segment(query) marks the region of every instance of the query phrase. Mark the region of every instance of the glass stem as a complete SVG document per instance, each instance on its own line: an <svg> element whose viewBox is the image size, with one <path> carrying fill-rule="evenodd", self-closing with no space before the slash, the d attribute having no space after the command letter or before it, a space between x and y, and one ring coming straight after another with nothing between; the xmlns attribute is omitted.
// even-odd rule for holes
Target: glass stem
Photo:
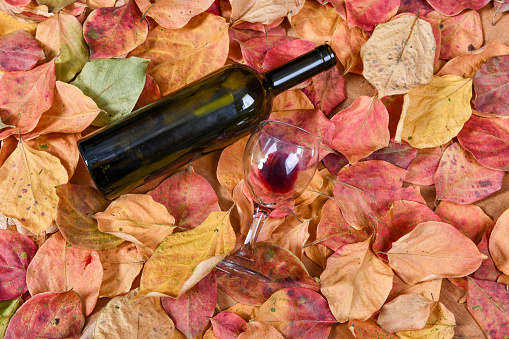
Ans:
<svg viewBox="0 0 509 339"><path fill-rule="evenodd" d="M253 219L247 236L242 246L236 255L240 256L248 260L253 261L255 244L258 237L260 231L266 219L270 212L270 209L255 203L254 208Z"/></svg>

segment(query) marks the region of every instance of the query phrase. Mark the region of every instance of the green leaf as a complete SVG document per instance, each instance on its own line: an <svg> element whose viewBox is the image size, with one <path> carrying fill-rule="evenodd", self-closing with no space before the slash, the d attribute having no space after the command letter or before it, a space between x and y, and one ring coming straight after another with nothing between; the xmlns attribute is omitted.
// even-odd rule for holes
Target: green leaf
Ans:
<svg viewBox="0 0 509 339"><path fill-rule="evenodd" d="M0 302L0 338L4 338L5 331L12 315L16 312L21 303L20 302L21 298L17 298L15 299L3 301Z"/></svg>
<svg viewBox="0 0 509 339"><path fill-rule="evenodd" d="M98 126L104 126L113 122L130 113L137 101L143 89L146 77L145 72L147 65L150 60L134 57L123 59L97 59L86 63L82 71L72 84L81 89L85 95L89 96L95 101L99 108L105 111L100 113L91 125Z"/></svg>

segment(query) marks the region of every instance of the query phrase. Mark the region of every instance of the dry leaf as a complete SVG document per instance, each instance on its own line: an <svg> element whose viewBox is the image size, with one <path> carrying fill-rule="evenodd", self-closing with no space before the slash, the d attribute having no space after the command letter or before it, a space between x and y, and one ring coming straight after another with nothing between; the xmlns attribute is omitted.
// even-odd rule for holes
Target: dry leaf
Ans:
<svg viewBox="0 0 509 339"><path fill-rule="evenodd" d="M392 288L393 274L392 269L376 256L370 248L371 237L362 242L344 245L327 260L327 266L320 278L322 284L321 291L327 299L332 312L339 322L345 322L352 319L366 320L383 305Z"/></svg>
<svg viewBox="0 0 509 339"><path fill-rule="evenodd" d="M148 16L154 19L160 26L170 29L178 29L184 27L192 18L208 9L213 4L214 0L185 1L173 0L159 0L155 1L145 0L136 0L136 2L139 6L140 10L144 13L143 16Z"/></svg>
<svg viewBox="0 0 509 339"><path fill-rule="evenodd" d="M408 284L414 284L418 282L442 278L463 277L476 271L486 257L479 251L474 243L451 225L442 222L430 221L419 224L410 232L392 244L392 248L387 253L389 260L389 266Z"/></svg>
<svg viewBox="0 0 509 339"><path fill-rule="evenodd" d="M410 293L401 295L392 301L383 306L377 322L384 330L390 333L394 333L407 330L420 330L425 326L431 311L431 308L434 302L417 293Z"/></svg>
<svg viewBox="0 0 509 339"><path fill-rule="evenodd" d="M509 247L507 241L509 234L509 208L499 217L497 221L489 239L489 250L495 264L499 270L506 274L509 274Z"/></svg>
<svg viewBox="0 0 509 339"><path fill-rule="evenodd" d="M361 55L364 65L363 75L378 91L379 98L389 95L406 93L417 86L430 83L432 79L435 54L435 40L431 25L427 22L415 16L402 16L384 24L378 25L369 39L361 48Z"/></svg>
<svg viewBox="0 0 509 339"><path fill-rule="evenodd" d="M306 0L230 0L232 11L231 20L236 21L241 20L254 23L258 22L266 25L270 24L274 21L289 14L294 15L298 13L302 8Z"/></svg>
<svg viewBox="0 0 509 339"><path fill-rule="evenodd" d="M395 140L400 143L403 139L415 148L428 148L443 145L455 137L472 114L472 109L470 105L470 100L472 96L472 81L455 75L445 75L440 77L434 76L431 83L415 88L405 95L403 109L396 134Z"/></svg>
<svg viewBox="0 0 509 339"><path fill-rule="evenodd" d="M300 39L311 41L318 45L331 41L336 27L341 20L342 20L334 8L322 5L315 1L306 1L300 11L296 14L290 16L290 23Z"/></svg>
<svg viewBox="0 0 509 339"><path fill-rule="evenodd" d="M138 194L126 194L121 196L110 204L104 212L95 213L94 217L98 222L98 229L102 232L108 233L114 235L119 238L155 250L165 237L173 232L175 223L175 218L169 214L165 206L154 201L150 195Z"/></svg>

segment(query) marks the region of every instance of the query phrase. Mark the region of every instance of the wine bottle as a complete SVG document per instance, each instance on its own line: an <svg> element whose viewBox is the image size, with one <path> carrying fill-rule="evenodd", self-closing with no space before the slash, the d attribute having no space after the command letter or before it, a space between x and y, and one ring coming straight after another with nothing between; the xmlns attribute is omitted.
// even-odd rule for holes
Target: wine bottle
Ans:
<svg viewBox="0 0 509 339"><path fill-rule="evenodd" d="M337 59L329 45L322 45L309 52L277 68L262 74L257 73L254 69L243 65L228 65L168 95L93 133L78 141L78 147L82 158L96 186L107 199L113 199L164 174L167 176L184 165L207 153L226 147L246 135L255 128L258 123L269 117L274 96L318 74L335 66Z"/></svg>

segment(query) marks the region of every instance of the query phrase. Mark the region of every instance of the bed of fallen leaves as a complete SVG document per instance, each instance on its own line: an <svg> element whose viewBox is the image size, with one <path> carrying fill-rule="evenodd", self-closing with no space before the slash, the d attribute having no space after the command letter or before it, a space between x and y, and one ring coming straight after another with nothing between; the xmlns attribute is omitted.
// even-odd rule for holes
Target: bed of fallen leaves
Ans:
<svg viewBox="0 0 509 339"><path fill-rule="evenodd" d="M327 338L333 327L345 326L347 335L363 338L452 338L462 322L440 299L442 283L448 280L466 292L461 300L488 338L509 338L509 199L497 201L499 213L487 215L487 200L501 192L505 172L509 171L509 46L494 38L486 42L480 10L491 8L493 24L509 13L509 2L484 0L447 1L443 0L189 0L0 0L0 196L0 337L13 338L237 338ZM244 63L263 73L328 41L338 56L338 67L317 76L275 98L271 119L291 122L311 131L322 139L321 165L307 190L291 207L272 212L260 234L255 267L272 279L265 284L220 273L213 267L241 243L248 231L253 211L252 201L245 190L240 159L246 138L217 153L207 176L200 166L190 166L166 179L107 202L96 189L79 157L76 140L228 63ZM353 79L362 79L372 94L350 96Z"/></svg>

